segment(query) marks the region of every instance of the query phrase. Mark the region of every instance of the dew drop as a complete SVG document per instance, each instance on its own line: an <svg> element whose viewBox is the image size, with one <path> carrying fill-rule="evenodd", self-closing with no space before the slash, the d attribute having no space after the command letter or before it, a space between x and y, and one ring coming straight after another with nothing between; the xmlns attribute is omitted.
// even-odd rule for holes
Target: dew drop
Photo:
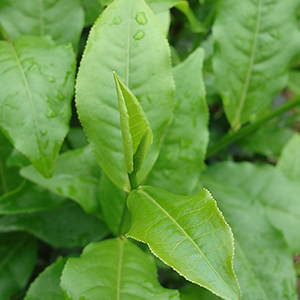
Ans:
<svg viewBox="0 0 300 300"><path fill-rule="evenodd" d="M52 110L51 113L50 113L46 116L49 118L53 118L57 116L57 113L56 112Z"/></svg>
<svg viewBox="0 0 300 300"><path fill-rule="evenodd" d="M147 99L149 103L150 105L152 102L151 98L148 96L147 95Z"/></svg>
<svg viewBox="0 0 300 300"><path fill-rule="evenodd" d="M132 37L136 40L141 40L145 35L144 31L140 30L136 31L138 32Z"/></svg>
<svg viewBox="0 0 300 300"><path fill-rule="evenodd" d="M59 101L63 101L64 99L64 97L62 93L58 92L57 97L57 98Z"/></svg>
<svg viewBox="0 0 300 300"><path fill-rule="evenodd" d="M122 18L118 16L115 16L112 23L114 25L118 25L122 23Z"/></svg>
<svg viewBox="0 0 300 300"><path fill-rule="evenodd" d="M47 76L47 80L48 78L49 82L54 83L55 82L55 78L52 76Z"/></svg>
<svg viewBox="0 0 300 300"><path fill-rule="evenodd" d="M29 71L39 71L40 73L41 69L40 65L36 64L37 63L32 63L29 68Z"/></svg>
<svg viewBox="0 0 300 300"><path fill-rule="evenodd" d="M144 12L140 12L136 14L136 16L135 20L136 20L138 24L143 25L147 24L148 22L147 18L146 17Z"/></svg>
<svg viewBox="0 0 300 300"><path fill-rule="evenodd" d="M45 136L47 134L47 130L41 130L40 132L42 136Z"/></svg>

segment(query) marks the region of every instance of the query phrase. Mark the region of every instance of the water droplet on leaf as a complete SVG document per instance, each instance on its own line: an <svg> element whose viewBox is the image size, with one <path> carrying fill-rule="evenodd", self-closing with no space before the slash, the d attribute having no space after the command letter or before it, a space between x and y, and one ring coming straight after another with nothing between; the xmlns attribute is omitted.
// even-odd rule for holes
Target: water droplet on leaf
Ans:
<svg viewBox="0 0 300 300"><path fill-rule="evenodd" d="M59 101L63 101L64 99L64 97L62 93L58 92L57 97L57 98Z"/></svg>
<svg viewBox="0 0 300 300"><path fill-rule="evenodd" d="M136 20L138 24L143 25L147 24L148 21L146 17L144 12L140 12L136 14L136 16L135 20Z"/></svg>
<svg viewBox="0 0 300 300"><path fill-rule="evenodd" d="M56 112L52 110L47 116L49 118L53 118L57 116L57 113Z"/></svg>
<svg viewBox="0 0 300 300"><path fill-rule="evenodd" d="M115 16L113 20L112 24L117 25L121 24L122 22L122 18L118 16Z"/></svg>
<svg viewBox="0 0 300 300"><path fill-rule="evenodd" d="M52 76L47 76L47 80L48 78L49 82L54 83L55 82L55 78Z"/></svg>
<svg viewBox="0 0 300 300"><path fill-rule="evenodd" d="M40 132L42 136L45 136L47 134L47 130L41 130Z"/></svg>
<svg viewBox="0 0 300 300"><path fill-rule="evenodd" d="M133 38L136 40L141 40L145 35L144 31L140 30L138 30L138 31L134 36Z"/></svg>

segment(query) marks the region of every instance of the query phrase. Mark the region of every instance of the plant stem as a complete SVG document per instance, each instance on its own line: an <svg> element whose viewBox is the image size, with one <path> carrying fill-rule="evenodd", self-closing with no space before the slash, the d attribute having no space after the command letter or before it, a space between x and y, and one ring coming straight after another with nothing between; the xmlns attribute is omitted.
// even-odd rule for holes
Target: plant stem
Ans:
<svg viewBox="0 0 300 300"><path fill-rule="evenodd" d="M232 143L243 138L257 130L261 125L282 114L299 105L300 103L300 96L297 96L290 100L278 108L272 111L255 122L250 124L243 127L239 130L235 132L229 132L220 139L216 144L209 148L207 154L207 159L213 155Z"/></svg>
<svg viewBox="0 0 300 300"><path fill-rule="evenodd" d="M8 42L10 42L10 40L7 33L6 32L4 28L1 23L0 21L0 32L4 39Z"/></svg>
<svg viewBox="0 0 300 300"><path fill-rule="evenodd" d="M131 174L128 174L131 188L131 190L137 189L139 185L138 184L136 173L134 170Z"/></svg>
<svg viewBox="0 0 300 300"><path fill-rule="evenodd" d="M129 209L128 209L126 204L128 196L127 195L125 205L123 211L121 222L119 228L119 236L122 235L123 235L129 231L131 222L131 215Z"/></svg>

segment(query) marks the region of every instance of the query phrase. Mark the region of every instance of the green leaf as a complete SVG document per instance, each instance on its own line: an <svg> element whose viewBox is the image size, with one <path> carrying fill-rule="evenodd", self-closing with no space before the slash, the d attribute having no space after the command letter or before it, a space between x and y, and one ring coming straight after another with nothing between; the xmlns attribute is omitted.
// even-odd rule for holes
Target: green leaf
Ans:
<svg viewBox="0 0 300 300"><path fill-rule="evenodd" d="M24 300L41 300L39 299L48 300L63 300L65 299L60 288L60 278L62 274L63 269L68 258L59 257L56 262L47 267L44 271L39 274L39 275L30 286L25 296Z"/></svg>
<svg viewBox="0 0 300 300"><path fill-rule="evenodd" d="M281 233L272 227L266 217L264 208L259 202L263 194L272 199L281 188L273 192L271 187L264 187L264 183L269 180L268 174L264 174L264 177L258 176L257 172L250 173L246 171L255 169L255 166L245 163L240 165L231 163L221 163L208 168L202 173L200 179L204 186L210 189L217 200L219 206L233 231L235 244L235 249L234 266L241 288L243 300L258 300L265 299L280 300L284 299L297 300L296 289L296 277L291 254ZM287 197L279 197L282 202Z"/></svg>
<svg viewBox="0 0 300 300"><path fill-rule="evenodd" d="M13 143L17 149L29 158L34 166L46 177L51 176L61 144L68 131L68 125L71 114L70 102L73 94L75 67L74 55L70 45L55 46L54 42L47 37L20 37L12 43L0 42L0 88L2 92L0 98L0 127Z"/></svg>
<svg viewBox="0 0 300 300"><path fill-rule="evenodd" d="M300 44L300 36L298 27L296 23L296 10L299 2L292 0L283 1L272 0L267 2L260 0L253 1L249 0L241 1L230 0L220 1L217 18L213 27L213 33L215 44L215 55L213 61L217 84L222 97L226 115L233 129L238 129L241 125L258 117L268 108L274 95L286 86L288 68L292 60L299 50Z"/></svg>
<svg viewBox="0 0 300 300"><path fill-rule="evenodd" d="M233 238L230 229L216 205L216 203L208 191L204 190L199 194L192 196L178 196L163 190L150 187L142 187L130 193L128 199L128 207L132 215L132 223L131 228L127 235L148 244L152 252L164 262L171 267L188 280L207 288L225 299L239 299L240 294L239 287L232 268L233 252Z"/></svg>
<svg viewBox="0 0 300 300"><path fill-rule="evenodd" d="M44 0L18 1L12 0L6 0L0 2L0 15L1 23L11 41L22 35L28 35L41 36L50 35L56 43L64 43L71 42L76 50L77 49L84 22L84 11L80 0L59 0L61 1Z"/></svg>
<svg viewBox="0 0 300 300"><path fill-rule="evenodd" d="M282 124L278 124L278 120L274 120L262 126L256 131L247 136L239 142L239 144L251 151L263 155L271 157L279 157L282 150L286 143L289 141L293 134L293 130L287 127L282 127Z"/></svg>
<svg viewBox="0 0 300 300"><path fill-rule="evenodd" d="M95 244L88 245L84 250L80 258L73 258L69 259L65 267L61 280L61 286L68 298L73 300L88 299L99 299L100 294L102 299L117 299L122 300L129 299L134 300L141 299L150 300L155 299L162 300L166 299L179 300L179 296L177 291L168 290L161 287L157 279L157 272L153 259L132 243L124 238L111 239Z"/></svg>
<svg viewBox="0 0 300 300"><path fill-rule="evenodd" d="M1 195L5 194L12 190L16 188L21 184L22 180L22 179L19 175L19 169L15 167L8 167L7 164L7 160L13 149L12 145L9 142L2 133L0 130L0 198L1 200Z"/></svg>
<svg viewBox="0 0 300 300"><path fill-rule="evenodd" d="M96 21L103 9L105 5L101 3L104 1L98 0L84 0L85 18L85 27L91 26Z"/></svg>
<svg viewBox="0 0 300 300"><path fill-rule="evenodd" d="M30 214L8 215L0 217L0 232L24 231L28 232L45 242L56 248L67 248L82 247L91 242L98 241L104 238L108 233L107 228L103 221L100 220L94 216L86 214L76 203L71 201L66 203L56 210L40 212Z"/></svg>
<svg viewBox="0 0 300 300"><path fill-rule="evenodd" d="M215 300L222 299L217 296L213 294L207 290L196 285L192 284L187 284L189 285L185 285L181 290L180 288L180 294L181 300Z"/></svg>
<svg viewBox="0 0 300 300"><path fill-rule="evenodd" d="M153 141L153 136L149 122L139 102L129 89L122 83L117 74L113 72L116 85L120 115L120 121L122 133L122 138L127 171L130 175L133 171L138 172L147 153L149 147ZM138 155L138 159L134 161L135 154Z"/></svg>
<svg viewBox="0 0 300 300"><path fill-rule="evenodd" d="M277 166L287 177L300 183L300 136L298 133L294 133L293 137L292 137L286 145L283 150L280 158L277 164ZM300 252L300 248L299 246L299 250Z"/></svg>
<svg viewBox="0 0 300 300"><path fill-rule="evenodd" d="M70 128L70 132L69 130L66 140L68 141L70 147L73 148L80 148L84 147L88 145L88 142L84 132L82 128Z"/></svg>
<svg viewBox="0 0 300 300"><path fill-rule="evenodd" d="M147 3L153 11L154 13L158 13L169 10L171 8L175 6L179 3L183 1L181 0L146 0Z"/></svg>
<svg viewBox="0 0 300 300"><path fill-rule="evenodd" d="M31 183L25 180L20 187L13 191L1 197L0 198L0 214L12 214L29 213L47 210L51 210L56 209L62 205L66 200L66 199L56 195L45 189L37 185Z"/></svg>
<svg viewBox="0 0 300 300"><path fill-rule="evenodd" d="M129 185L124 154L117 97L112 71L115 70L121 79L137 98L147 116L155 139L149 150L139 175L139 181L143 180L153 165L158 155L161 139L172 114L174 97L174 86L170 61L168 44L154 14L142 0L116 0L103 13L92 28L81 64L78 76L76 90L76 102L80 119L86 132L94 154L100 165L107 175L119 188L129 190Z"/></svg>
<svg viewBox="0 0 300 300"><path fill-rule="evenodd" d="M26 285L30 277L36 262L36 257L37 247L35 239L26 234L20 233L13 233L6 234L0 233L0 280L1 284L0 293L0 300L9 300L12 295L16 293L21 291Z"/></svg>
<svg viewBox="0 0 300 300"><path fill-rule="evenodd" d="M21 175L26 178L46 188L59 195L72 199L82 206L85 211L89 213L99 213L98 189L100 178L101 170L89 147L86 147L62 153L58 158L55 170L52 177L47 179L41 175L31 166L26 167L21 170Z"/></svg>
<svg viewBox="0 0 300 300"><path fill-rule="evenodd" d="M204 53L202 49L197 49L189 58L179 65L174 68L174 74L176 86L176 96L174 116L166 137L162 146L158 160L151 171L147 179L147 184L162 188L174 193L186 195L191 193L198 181L199 175L199 170L201 169L205 155L208 142L208 117L209 119L208 110L205 100L205 91L202 74L202 68Z"/></svg>
<svg viewBox="0 0 300 300"><path fill-rule="evenodd" d="M171 21L171 15L169 10L161 12L155 14L160 25L163 31L166 36L168 35Z"/></svg>
<svg viewBox="0 0 300 300"><path fill-rule="evenodd" d="M269 165L264 165L258 166L248 163L235 164L229 162L220 164L214 168L212 172L219 173L217 178L222 181L225 185L236 186L240 187L243 191L250 198L260 202L264 206L267 215L274 227L282 231L284 234L288 244L293 252L296 253L300 251L300 234L298 229L300 228L300 212L299 199L300 189L299 182L294 182L285 176L278 170L274 167Z"/></svg>
<svg viewBox="0 0 300 300"><path fill-rule="evenodd" d="M289 72L288 76L288 80L287 87L294 93L299 95L300 93L300 72L297 70L293 70Z"/></svg>
<svg viewBox="0 0 300 300"><path fill-rule="evenodd" d="M119 230L123 215L126 204L126 199L127 195L124 191L120 189L106 176L104 171L101 176L99 196L101 207L103 217L109 228L113 234L117 235L119 234Z"/></svg>

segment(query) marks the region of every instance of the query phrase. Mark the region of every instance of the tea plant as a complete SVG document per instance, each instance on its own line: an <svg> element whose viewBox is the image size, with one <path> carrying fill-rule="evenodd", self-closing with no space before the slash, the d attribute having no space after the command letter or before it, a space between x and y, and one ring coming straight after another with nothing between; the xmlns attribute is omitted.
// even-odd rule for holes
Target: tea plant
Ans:
<svg viewBox="0 0 300 300"><path fill-rule="evenodd" d="M249 299L296 300L299 271L300 235L300 146L299 126L300 82L300 36L298 16L300 5L298 0L243 0L188 1L172 0L39 0L22 1L6 0L0 2L0 206L0 299L50 300L169 299Z"/></svg>

